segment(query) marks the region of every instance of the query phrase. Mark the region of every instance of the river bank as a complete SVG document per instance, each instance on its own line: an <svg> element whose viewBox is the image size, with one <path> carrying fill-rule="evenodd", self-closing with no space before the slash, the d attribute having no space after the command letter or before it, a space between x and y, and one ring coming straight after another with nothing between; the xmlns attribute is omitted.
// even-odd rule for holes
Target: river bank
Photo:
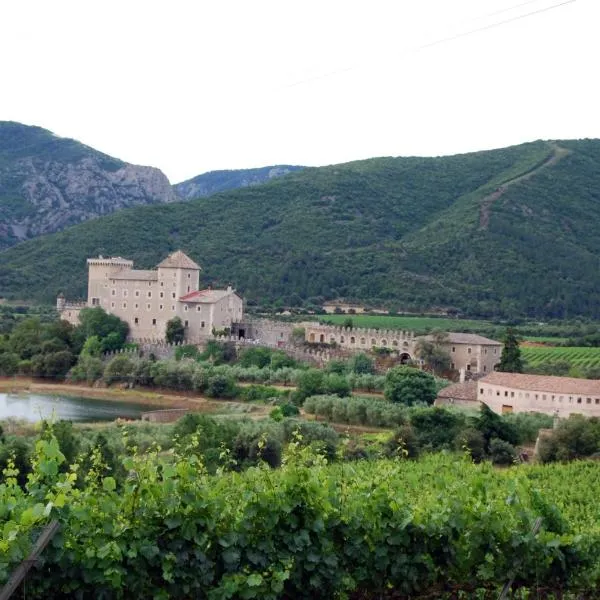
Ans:
<svg viewBox="0 0 600 600"><path fill-rule="evenodd" d="M82 385L20 377L0 377L0 392L9 393L30 393L60 395L75 397L117 401L153 406L156 410L167 409L188 409L195 412L225 412L229 409L233 412L243 407L244 412L265 412L266 408L262 406L225 400L215 400L191 393L187 394L176 394L171 391L165 392L161 390L150 390L142 388L126 389L117 387L103 388L98 388Z"/></svg>

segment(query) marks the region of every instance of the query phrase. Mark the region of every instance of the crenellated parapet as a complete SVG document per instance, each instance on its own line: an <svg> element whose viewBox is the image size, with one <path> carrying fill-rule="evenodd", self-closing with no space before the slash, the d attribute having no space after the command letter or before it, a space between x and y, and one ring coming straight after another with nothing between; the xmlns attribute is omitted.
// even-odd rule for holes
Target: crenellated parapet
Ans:
<svg viewBox="0 0 600 600"><path fill-rule="evenodd" d="M399 353L408 355L408 358L413 357L415 353L416 337L414 332L395 329L362 328L356 327L351 328L347 327L317 323L313 324L305 324L305 340L310 343L326 344L340 347L354 351L366 351L375 348L386 348Z"/></svg>

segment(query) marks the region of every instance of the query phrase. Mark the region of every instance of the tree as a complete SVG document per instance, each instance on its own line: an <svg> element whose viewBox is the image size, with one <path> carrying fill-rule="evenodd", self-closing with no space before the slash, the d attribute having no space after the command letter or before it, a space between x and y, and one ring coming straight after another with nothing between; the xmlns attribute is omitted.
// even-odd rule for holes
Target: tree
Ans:
<svg viewBox="0 0 600 600"><path fill-rule="evenodd" d="M390 369L387 374L384 389L384 394L386 399L392 402L396 402L405 404L409 406L420 402L428 404L432 404L437 396L437 391L434 377L427 373L411 367L404 366L401 366Z"/></svg>
<svg viewBox="0 0 600 600"><path fill-rule="evenodd" d="M421 338L417 341L416 348L416 353L431 370L435 375L449 370L451 365L451 360L450 356L443 348L443 344L447 342L448 336L447 332L435 331L431 334L432 339Z"/></svg>
<svg viewBox="0 0 600 600"><path fill-rule="evenodd" d="M352 329L353 329L353 319L350 317L346 317L348 318L345 318L342 326L345 328Z"/></svg>
<svg viewBox="0 0 600 600"><path fill-rule="evenodd" d="M500 362L496 369L499 371L505 372L522 373L523 371L523 364L520 351L518 337L515 331L511 328L507 328L503 341L504 345L501 356Z"/></svg>
<svg viewBox="0 0 600 600"><path fill-rule="evenodd" d="M372 358L368 356L364 353L358 353L351 358L348 364L349 369L353 372L357 374L373 374L375 370L374 367L374 362Z"/></svg>
<svg viewBox="0 0 600 600"><path fill-rule="evenodd" d="M167 322L166 327L166 341L171 344L178 344L183 342L185 337L185 329L183 323L179 317L174 317Z"/></svg>
<svg viewBox="0 0 600 600"><path fill-rule="evenodd" d="M114 351L123 347L129 332L129 325L116 316L108 314L101 307L83 308L79 315L80 325L78 329L83 338L86 339L92 336L97 336L101 343L103 352L109 350Z"/></svg>

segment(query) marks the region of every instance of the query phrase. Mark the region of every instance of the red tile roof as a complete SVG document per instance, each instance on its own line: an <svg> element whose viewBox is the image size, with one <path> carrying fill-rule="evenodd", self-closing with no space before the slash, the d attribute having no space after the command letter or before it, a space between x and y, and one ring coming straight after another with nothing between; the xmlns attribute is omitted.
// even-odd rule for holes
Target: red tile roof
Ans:
<svg viewBox="0 0 600 600"><path fill-rule="evenodd" d="M568 394L576 394L600 396L600 380L596 380L551 376L512 373L498 372L493 372L480 379L478 383L483 383L525 390L550 392Z"/></svg>

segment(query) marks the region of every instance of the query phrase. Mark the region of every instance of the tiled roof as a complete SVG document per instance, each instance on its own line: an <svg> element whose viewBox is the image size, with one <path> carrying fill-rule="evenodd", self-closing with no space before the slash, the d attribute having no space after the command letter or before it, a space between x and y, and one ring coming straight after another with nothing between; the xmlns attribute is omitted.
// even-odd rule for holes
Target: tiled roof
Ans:
<svg viewBox="0 0 600 600"><path fill-rule="evenodd" d="M447 398L477 401L477 382L473 381L453 384L442 389L438 394L438 398Z"/></svg>
<svg viewBox="0 0 600 600"><path fill-rule="evenodd" d="M476 334L465 333L449 332L443 340L445 343L460 344L487 345L502 346L502 343ZM422 336L426 340L432 341L435 339L432 335Z"/></svg>
<svg viewBox="0 0 600 600"><path fill-rule="evenodd" d="M188 269L201 270L201 267L185 254L179 250L172 253L160 263L158 264L158 268L179 268Z"/></svg>
<svg viewBox="0 0 600 600"><path fill-rule="evenodd" d="M194 303L207 303L209 304L214 303L231 294L234 293L232 289L222 290L217 290L208 289L204 290L200 290L192 292L180 298L179 301Z"/></svg>
<svg viewBox="0 0 600 600"><path fill-rule="evenodd" d="M595 380L553 376L522 374L515 373L493 372L482 378L478 382L533 391L543 391L553 393L576 394L600 396L600 380Z"/></svg>
<svg viewBox="0 0 600 600"><path fill-rule="evenodd" d="M155 281L158 279L158 275L157 271L151 270L125 270L110 275L109 278L117 280L134 280L151 281Z"/></svg>

